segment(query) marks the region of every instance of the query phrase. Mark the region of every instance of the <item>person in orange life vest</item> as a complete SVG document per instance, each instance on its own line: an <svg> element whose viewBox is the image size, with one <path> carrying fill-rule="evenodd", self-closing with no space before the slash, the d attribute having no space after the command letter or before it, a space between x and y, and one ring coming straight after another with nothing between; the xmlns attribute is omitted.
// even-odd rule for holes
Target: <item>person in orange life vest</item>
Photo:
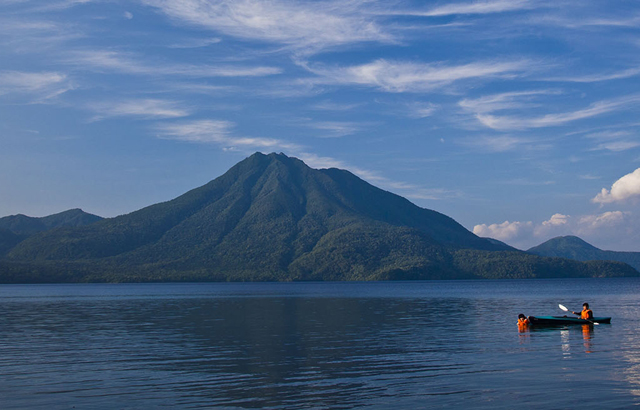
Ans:
<svg viewBox="0 0 640 410"><path fill-rule="evenodd" d="M593 314L591 310L589 308L589 304L584 302L583 307L583 311L579 312L572 311L573 314L579 315L581 319L589 320L593 320Z"/></svg>
<svg viewBox="0 0 640 410"><path fill-rule="evenodd" d="M530 322L529 322L528 318L526 318L524 314L519 314L518 317L518 323L517 321L518 326L528 326Z"/></svg>

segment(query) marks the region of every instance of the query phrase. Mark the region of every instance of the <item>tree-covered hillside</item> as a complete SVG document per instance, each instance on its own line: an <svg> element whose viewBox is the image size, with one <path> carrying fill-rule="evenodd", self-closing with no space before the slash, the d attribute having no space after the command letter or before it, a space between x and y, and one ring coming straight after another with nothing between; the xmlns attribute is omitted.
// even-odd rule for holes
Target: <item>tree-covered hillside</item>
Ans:
<svg viewBox="0 0 640 410"><path fill-rule="evenodd" d="M452 219L438 212L421 208L401 197L372 186L347 171L335 169L316 170L308 167L302 161L279 154L264 155L257 153L237 164L220 177L171 201L153 205L129 214L78 227L66 227L41 232L26 239L10 250L0 265L0 281L163 281L167 280L212 281L225 280L241 281L442 279L489 277L542 277L550 272L559 276L597 276L603 274L584 264L561 262L525 254L503 244L477 237ZM620 276L638 273L624 265L612 264L606 268L607 275Z"/></svg>
<svg viewBox="0 0 640 410"><path fill-rule="evenodd" d="M563 237L556 237L528 250L527 252L535 255L565 258L581 261L616 261L626 263L640 271L640 252L626 252L606 251L595 247L580 238L573 236L565 236Z"/></svg>

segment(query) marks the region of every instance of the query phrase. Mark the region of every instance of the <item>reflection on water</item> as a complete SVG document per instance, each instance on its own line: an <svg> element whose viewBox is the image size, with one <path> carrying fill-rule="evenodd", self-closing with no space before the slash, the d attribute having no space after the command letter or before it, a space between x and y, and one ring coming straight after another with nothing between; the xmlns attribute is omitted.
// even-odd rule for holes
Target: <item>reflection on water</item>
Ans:
<svg viewBox="0 0 640 410"><path fill-rule="evenodd" d="M572 408L577 394L586 408L621 407L639 404L637 350L628 337L637 335L637 329L614 317L613 325L543 329L519 329L513 324L520 309L547 315L559 299L571 301L568 295L549 294L560 286L542 281L510 282L495 281L489 286L484 282L428 282L397 284L345 284L350 294L340 284L238 285L90 285L75 287L0 287L0 395L3 408L196 408L200 407L247 408L424 408L437 407L512 408L516 401L519 407ZM636 302L635 295L625 290L640 282L625 282L604 292L590 282L575 281L565 286L580 297L588 297L594 306L613 312L617 304ZM525 298L511 296L517 282L522 288Z"/></svg>

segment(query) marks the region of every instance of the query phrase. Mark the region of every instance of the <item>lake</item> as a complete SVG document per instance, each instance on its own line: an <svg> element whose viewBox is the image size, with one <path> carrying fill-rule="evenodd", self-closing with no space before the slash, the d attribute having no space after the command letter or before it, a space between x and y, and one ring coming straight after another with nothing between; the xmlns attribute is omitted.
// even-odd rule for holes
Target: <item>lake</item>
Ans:
<svg viewBox="0 0 640 410"><path fill-rule="evenodd" d="M608 279L453 281L351 283L264 283L0 285L0 407L4 409L137 409L258 408L281 409L329 408L335 409L440 408L593 408L626 408L640 404L640 278ZM559 315L558 302L578 311L586 300L597 316L612 316L611 325L518 331L516 315Z"/></svg>

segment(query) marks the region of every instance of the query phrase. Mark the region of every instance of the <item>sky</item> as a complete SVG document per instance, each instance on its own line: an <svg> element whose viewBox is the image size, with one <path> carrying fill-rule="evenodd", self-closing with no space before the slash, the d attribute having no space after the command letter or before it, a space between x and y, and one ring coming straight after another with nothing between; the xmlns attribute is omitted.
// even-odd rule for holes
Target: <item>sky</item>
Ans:
<svg viewBox="0 0 640 410"><path fill-rule="evenodd" d="M330 1L242 0L0 0L0 216L19 214L44 216L74 208L109 218L176 197L219 176L253 152L281 152L301 159L313 168L346 168L372 184L407 198L419 206L444 213L478 235L496 238L523 250L559 235L576 235L602 249L640 252L640 3L636 1L491 0L481 1L340 0Z"/></svg>

